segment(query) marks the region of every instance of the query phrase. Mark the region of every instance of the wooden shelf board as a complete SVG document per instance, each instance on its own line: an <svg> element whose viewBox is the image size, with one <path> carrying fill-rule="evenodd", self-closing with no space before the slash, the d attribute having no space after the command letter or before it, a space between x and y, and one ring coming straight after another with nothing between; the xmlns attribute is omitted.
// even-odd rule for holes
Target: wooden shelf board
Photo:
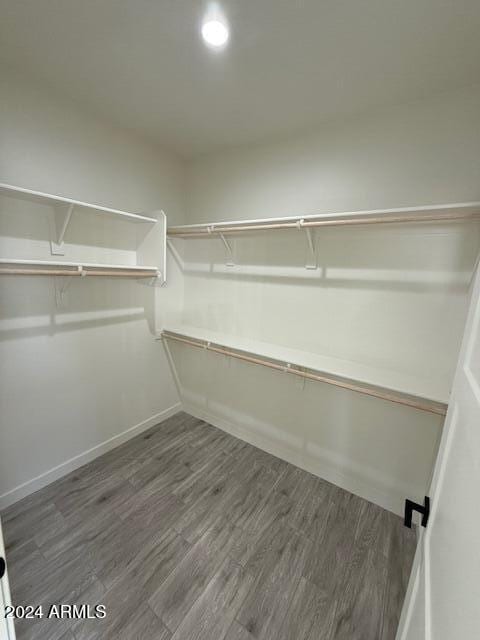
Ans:
<svg viewBox="0 0 480 640"><path fill-rule="evenodd" d="M426 410L441 414L445 413L449 393L444 383L388 369L324 355L302 351L260 341L233 336L218 332L184 325L171 325L163 331L164 336L172 335L223 347L280 363L318 373L330 379L332 385L341 382L338 386L348 386L349 382L356 386L361 385L365 387L365 392L374 391L371 395L388 399L394 394L400 403L412 406L419 404Z"/></svg>
<svg viewBox="0 0 480 640"><path fill-rule="evenodd" d="M58 205L73 205L81 209L86 209L101 214L113 216L121 218L130 222L143 223L157 223L157 218L101 206L55 195L44 193L6 184L0 183L0 192L11 197L18 197L43 204Z"/></svg>

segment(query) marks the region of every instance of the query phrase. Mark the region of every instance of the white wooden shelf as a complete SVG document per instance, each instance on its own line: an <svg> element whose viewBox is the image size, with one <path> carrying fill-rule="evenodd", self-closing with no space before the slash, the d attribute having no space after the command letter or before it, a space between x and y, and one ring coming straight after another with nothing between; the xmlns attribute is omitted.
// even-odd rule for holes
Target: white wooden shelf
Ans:
<svg viewBox="0 0 480 640"><path fill-rule="evenodd" d="M154 278L161 277L161 274L157 267L153 266L133 265L125 265L77 262L30 260L8 259L2 258L0 261L0 275L59 276L91 276L143 278Z"/></svg>
<svg viewBox="0 0 480 640"><path fill-rule="evenodd" d="M0 192L8 196L21 198L32 201L53 206L71 207L88 210L103 215L107 215L117 217L131 222L140 223L157 223L157 218L101 206L72 199L19 187L6 184L0 183Z"/></svg>
<svg viewBox="0 0 480 640"><path fill-rule="evenodd" d="M100 276L134 278L155 278L157 283L163 284L166 279L166 217L163 211L157 211L148 216L120 210L15 186L0 183L0 195L3 195L49 206L50 240L49 247L51 256L64 256L72 247L65 244L65 237L73 215L88 211L104 216L109 216L125 222L146 224L148 228L135 229L132 236L132 244L135 243L137 266L112 264L85 262L77 253L75 262L60 259L50 261L42 259L43 247L37 259L0 258L0 275L55 275L78 276ZM98 259L93 250L87 259ZM141 263L156 263L160 266L146 266Z"/></svg>
<svg viewBox="0 0 480 640"><path fill-rule="evenodd" d="M440 415L445 415L448 402L449 390L444 383L431 379L403 373L393 370L315 353L306 352L260 341L247 339L185 325L176 325L165 329L159 338L171 339L208 350L272 368L291 374L326 383Z"/></svg>
<svg viewBox="0 0 480 640"><path fill-rule="evenodd" d="M228 234L238 234L255 231L288 230L303 229L307 231L316 228L332 226L342 226L376 224L430 223L467 221L480 219L480 202L459 203L435 205L338 213L275 218L254 219L235 221L227 221L168 227L167 235L173 237L194 238L214 236L221 236Z"/></svg>

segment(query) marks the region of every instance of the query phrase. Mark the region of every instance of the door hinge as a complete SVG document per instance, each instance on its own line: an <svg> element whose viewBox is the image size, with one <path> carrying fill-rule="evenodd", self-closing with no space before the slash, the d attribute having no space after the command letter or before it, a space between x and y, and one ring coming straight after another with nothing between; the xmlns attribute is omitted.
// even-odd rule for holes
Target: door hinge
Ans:
<svg viewBox="0 0 480 640"><path fill-rule="evenodd" d="M424 501L424 505L419 504L412 501L413 500L406 499L405 504L405 508L404 525L410 529L412 525L412 517L413 511L416 511L422 515L421 524L424 527L426 527L428 522L430 511L430 498L427 496L425 496Z"/></svg>
<svg viewBox="0 0 480 640"><path fill-rule="evenodd" d="M2 557L0 557L0 579L2 579L6 571L6 563L4 558Z"/></svg>

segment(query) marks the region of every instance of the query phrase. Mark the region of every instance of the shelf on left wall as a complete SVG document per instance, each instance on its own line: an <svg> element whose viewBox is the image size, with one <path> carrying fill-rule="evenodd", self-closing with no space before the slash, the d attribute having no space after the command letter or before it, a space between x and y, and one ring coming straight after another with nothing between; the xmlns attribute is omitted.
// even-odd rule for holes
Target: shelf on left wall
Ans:
<svg viewBox="0 0 480 640"><path fill-rule="evenodd" d="M9 198L17 198L38 204L47 205L49 228L49 251L52 256L60 256L59 259L45 260L45 249L27 259L4 257L0 259L0 275L53 276L96 276L124 278L148 278L157 284L164 284L166 280L166 215L162 210L155 211L148 215L133 213L24 188L0 183L0 194ZM134 264L106 264L98 261L97 252L93 251L87 258L96 262L83 262L83 256L77 261L65 261L60 258L71 250L71 244L67 245L65 239L72 217L86 211L126 222L139 224L143 228L135 232L131 239L136 245Z"/></svg>
<svg viewBox="0 0 480 640"><path fill-rule="evenodd" d="M87 210L103 215L113 216L130 222L141 223L156 223L158 218L106 207L72 199L61 196L49 194L12 185L0 183L0 193L12 197L20 198L47 205Z"/></svg>

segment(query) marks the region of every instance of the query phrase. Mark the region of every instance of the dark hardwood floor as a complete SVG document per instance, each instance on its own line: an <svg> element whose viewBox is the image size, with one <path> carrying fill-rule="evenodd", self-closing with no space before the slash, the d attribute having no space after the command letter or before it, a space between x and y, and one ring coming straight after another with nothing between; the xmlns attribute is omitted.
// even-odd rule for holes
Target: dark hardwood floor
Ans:
<svg viewBox="0 0 480 640"><path fill-rule="evenodd" d="M106 605L105 619L17 621L17 639L58 640L394 640L414 551L414 533L404 528L400 518L182 412L132 440L7 509L2 515L13 602L17 605L62 604Z"/></svg>

